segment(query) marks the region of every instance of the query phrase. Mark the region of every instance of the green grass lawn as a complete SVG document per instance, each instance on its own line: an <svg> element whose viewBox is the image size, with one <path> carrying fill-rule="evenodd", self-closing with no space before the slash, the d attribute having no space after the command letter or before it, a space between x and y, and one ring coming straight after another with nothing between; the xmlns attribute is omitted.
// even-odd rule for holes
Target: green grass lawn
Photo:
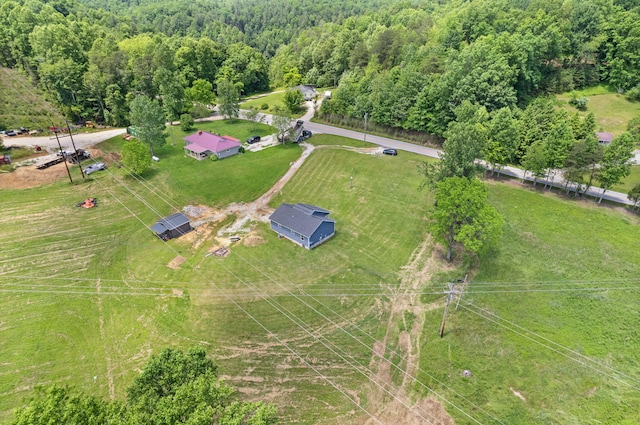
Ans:
<svg viewBox="0 0 640 425"><path fill-rule="evenodd" d="M401 157L373 156L329 147L316 150L272 202L309 202L328 208L338 223L336 236L312 252L277 237L264 223L251 224L253 236L261 243L232 245L228 258L206 257L208 250L220 242L210 239L200 245L192 242L201 232L164 244L147 229L159 217L192 201L214 205L247 201L270 186L300 153L299 146L289 145L218 161L199 161L183 157L179 143L159 149L160 160L142 182L125 176L123 170L113 166L84 183L69 185L64 180L45 187L22 191L1 190L5 241L0 252L0 318L2 337L0 360L6 367L0 387L0 421L6 421L32 388L57 383L77 386L92 394L123 399L125 390L149 355L167 346L184 348L203 344L216 359L226 380L244 394L276 402L286 423L333 423L340 416L349 423L355 406L288 350L287 346L339 386L351 389L366 402L363 386L364 377L344 359L366 368L371 359L371 345L384 331L385 312L369 294L371 287L384 288L397 284L399 269L425 235L425 217L430 195L416 191L420 177L414 172L420 157L408 154ZM89 210L74 207L76 203L90 196L98 197L99 207ZM327 317L358 335L366 344L357 344ZM167 267L178 254L187 260L178 269ZM318 295L300 300L290 294L292 289ZM101 146L106 152L122 143L116 137ZM215 237L220 224L208 228ZM224 179L235 181L225 187Z"/></svg>
<svg viewBox="0 0 640 425"><path fill-rule="evenodd" d="M640 297L637 290L637 277L640 267L640 253L632 248L640 236L639 218L618 211L521 190L509 185L491 184L490 200L505 217L504 234L497 249L484 256L477 273L462 300L460 309L450 314L445 337L440 339L438 335L442 309L427 313L421 359L421 381L441 391L467 412L474 412L481 423L494 423L490 416L473 407L471 402L505 423L541 424L552 423L563 424L586 423L630 424L640 422L638 384L640 377L636 342L640 336ZM448 384L468 401L435 383L433 377ZM448 409L460 423L472 423L458 411ZM472 378L462 378L462 370L471 370Z"/></svg>
<svg viewBox="0 0 640 425"><path fill-rule="evenodd" d="M597 127L597 131L610 132L616 136L626 131L628 122L640 114L640 102L632 102L626 99L624 95L609 91L603 86L598 86L589 90L580 92L576 91L577 96L581 97L585 96L589 98L586 111L579 111L568 103L571 93L564 93L557 96L563 107L572 114L578 112L583 116L592 111L596 119Z"/></svg>
<svg viewBox="0 0 640 425"><path fill-rule="evenodd" d="M239 105L243 109L248 109L252 107L255 107L261 110L261 112L268 113L274 113L275 106L279 106L284 109L284 100L285 90L280 91L264 95L257 98L244 101ZM262 109L262 105L266 105L264 104L268 105L268 109Z"/></svg>
<svg viewBox="0 0 640 425"><path fill-rule="evenodd" d="M631 171L629 176L624 179L620 184L612 186L611 190L623 193L627 193L635 186L640 183L640 165L636 165L631 167Z"/></svg>
<svg viewBox="0 0 640 425"><path fill-rule="evenodd" d="M405 152L398 156L368 155L338 146L361 147L361 142L315 134L309 141L319 146L269 204L304 202L327 208L336 222L336 236L311 252L275 235L263 221L247 224L251 236L234 245L216 235L234 216L166 244L154 237L147 228L163 215L193 202L218 207L233 202L249 202L272 186L302 152L298 145L287 145L216 161L199 161L183 156L180 131L172 128L173 142L156 151L161 160L139 181L113 166L82 183L70 185L64 180L41 188L18 191L0 189L4 248L0 252L0 362L5 366L0 384L0 422L6 422L32 388L56 383L75 385L94 395L120 398L150 354L167 347L204 346L216 360L226 381L248 398L271 400L279 406L284 423L354 423L360 414L351 402L320 377L318 372L367 403L367 380L363 375L371 361L373 343L386 333L388 295L399 284L402 271L416 247L425 239L432 194L416 190L420 183L417 166L425 158ZM511 184L490 184L490 200L506 218L500 246L484 256L458 310L450 312L445 339L437 337L443 309L428 310L421 340L419 380L483 423L493 423L492 415L505 424L588 423L593 419L612 424L638 423L639 394L623 382L640 380L637 350L640 299L636 287L640 256L635 246L640 234L637 217L615 210L521 189ZM197 128L237 137L252 134L245 122L202 122ZM607 366L602 375L546 347L551 341ZM445 279L469 271L461 266L475 263L467 258L458 267L424 282L426 292L441 292ZM99 207L91 210L76 208L74 204L90 196L98 197ZM230 244L230 254L223 258L207 255L211 247ZM459 423L473 423L449 404L444 405ZM123 139L114 138L101 145L103 151L117 150ZM500 326L487 319L487 311L509 321ZM523 337L524 329L538 333L549 341L528 334L539 343ZM186 261L175 269L167 265L179 255ZM442 295L429 295L424 301L442 301ZM472 372L471 379L460 376L466 368ZM602 291L584 290L595 287L610 288Z"/></svg>

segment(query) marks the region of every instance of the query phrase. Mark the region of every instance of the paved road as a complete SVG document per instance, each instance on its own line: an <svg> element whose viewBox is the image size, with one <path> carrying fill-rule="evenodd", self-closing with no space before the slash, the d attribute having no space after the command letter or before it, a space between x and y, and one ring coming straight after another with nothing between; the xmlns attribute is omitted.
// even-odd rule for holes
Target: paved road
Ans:
<svg viewBox="0 0 640 425"><path fill-rule="evenodd" d="M314 112L313 102L307 102L307 113L301 118L305 123L305 128L319 134L331 134L369 142L383 147L387 147L435 158L439 158L441 150L388 138L351 130L311 122ZM126 132L125 128L73 135L73 139L77 148L85 148ZM58 145L56 139L47 137L4 137L5 146L15 145L22 146L34 146L38 145L47 148L51 151L58 150ZM602 199L625 205L634 205L627 197L628 194L611 191L606 191ZM524 174L523 170L515 167L505 167L501 173L517 178L522 179ZM602 192L601 188L593 187L586 192L588 196L599 198ZM546 181L546 183L557 188L564 188L566 182L560 178L553 181ZM72 149L70 137L66 136L59 139L63 149ZM640 164L640 151L635 151L635 162ZM271 123L272 119L271 115L263 114L267 124ZM528 181L533 181L533 177L528 173L524 178ZM545 185L545 179L538 179L541 185ZM221 119L217 114L210 119ZM240 113L244 115L245 110Z"/></svg>
<svg viewBox="0 0 640 425"><path fill-rule="evenodd" d="M40 146L52 152L59 150L58 143L54 136L43 136L39 137L21 136L9 137L3 136L3 142L5 146ZM88 133L73 134L73 138L76 148L86 148L118 135L126 133L126 128L115 129ZM71 138L67 135L59 137L63 150L72 150Z"/></svg>

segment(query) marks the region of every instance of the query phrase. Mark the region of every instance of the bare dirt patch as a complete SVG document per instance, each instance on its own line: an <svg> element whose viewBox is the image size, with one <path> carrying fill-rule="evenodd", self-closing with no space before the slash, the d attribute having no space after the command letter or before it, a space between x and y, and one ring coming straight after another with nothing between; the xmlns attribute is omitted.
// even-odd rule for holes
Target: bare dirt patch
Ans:
<svg viewBox="0 0 640 425"><path fill-rule="evenodd" d="M266 243L265 239L258 235L254 234L249 234L248 236L242 239L242 241L243 245L251 247L260 245Z"/></svg>
<svg viewBox="0 0 640 425"><path fill-rule="evenodd" d="M186 258L185 258L181 256L176 256L173 260L168 263L167 266L172 269L178 269L180 265L186 261Z"/></svg>
<svg viewBox="0 0 640 425"><path fill-rule="evenodd" d="M13 172L0 174L0 187L10 189L23 189L37 187L43 185L52 183L67 176L67 172L63 163L41 170L36 169L35 166L29 166L19 167L15 170Z"/></svg>
<svg viewBox="0 0 640 425"><path fill-rule="evenodd" d="M18 167L14 172L0 173L0 188L13 189L24 189L36 187L52 183L62 178L68 178L66 168L64 163L60 163L45 169L37 169L34 165ZM94 148L89 148L88 150L92 158L96 158L105 156L100 149ZM105 161L108 165L112 160L111 155ZM46 152L42 154L35 154L32 158L43 156Z"/></svg>
<svg viewBox="0 0 640 425"><path fill-rule="evenodd" d="M450 425L454 423L453 419L448 415L439 401L430 398L412 399L411 389L419 367L419 356L421 345L419 338L424 325L424 313L430 309L441 307L441 301L426 305L421 303L419 295L423 285L430 280L434 272L446 267L439 259L439 251L433 248L433 242L428 238L414 251L407 265L403 267L400 286L396 288L390 287L389 316L386 325L386 333L381 341L376 341L373 346L370 366L374 372L375 381L383 385L370 385L366 392L366 397L374 417L384 423L421 424L428 422ZM416 319L410 328L402 331L399 325L404 323L404 313L412 313ZM401 360L396 369L387 359L399 356ZM391 378L391 373L400 374L400 384L394 383ZM366 425L374 424L374 418L370 418L361 422Z"/></svg>
<svg viewBox="0 0 640 425"><path fill-rule="evenodd" d="M526 401L526 398L518 391L511 387L509 387L509 388L515 396L523 401Z"/></svg>

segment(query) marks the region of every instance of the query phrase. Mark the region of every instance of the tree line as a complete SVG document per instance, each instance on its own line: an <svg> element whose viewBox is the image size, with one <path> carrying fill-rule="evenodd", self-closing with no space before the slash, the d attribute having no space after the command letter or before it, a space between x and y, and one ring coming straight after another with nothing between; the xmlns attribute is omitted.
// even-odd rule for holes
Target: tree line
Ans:
<svg viewBox="0 0 640 425"><path fill-rule="evenodd" d="M568 91L604 81L634 99L640 98L640 60L636 53L640 38L635 24L640 21L640 8L633 2L621 0L505 0L382 2L378 0L351 0L342 2L299 0L294 2L282 0L266 3L256 0L165 1L127 0L9 0L0 5L0 65L20 69L42 88L72 121L98 120L113 125L127 124L129 103L140 94L159 101L170 121L183 113L206 114L221 81L233 83L241 95L304 83L339 87L332 99L324 103L320 113L329 121L346 117L361 120L366 114L371 124L443 137L449 123L455 119L454 111L464 100L485 107L490 114L502 108L525 108L535 97L559 91Z"/></svg>

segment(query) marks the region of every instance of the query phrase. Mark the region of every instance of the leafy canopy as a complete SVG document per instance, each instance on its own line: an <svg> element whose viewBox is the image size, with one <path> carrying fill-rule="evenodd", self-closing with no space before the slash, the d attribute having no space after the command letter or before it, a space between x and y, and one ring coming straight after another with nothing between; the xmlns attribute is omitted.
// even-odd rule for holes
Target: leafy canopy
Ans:
<svg viewBox="0 0 640 425"><path fill-rule="evenodd" d="M466 250L477 253L485 250L492 245L496 243L502 232L503 219L495 209L487 201L488 191L485 184L478 179L461 177L448 177L438 184L435 209L433 216L432 230L436 239L445 244L447 250L445 258L450 261L454 243L460 243Z"/></svg>

